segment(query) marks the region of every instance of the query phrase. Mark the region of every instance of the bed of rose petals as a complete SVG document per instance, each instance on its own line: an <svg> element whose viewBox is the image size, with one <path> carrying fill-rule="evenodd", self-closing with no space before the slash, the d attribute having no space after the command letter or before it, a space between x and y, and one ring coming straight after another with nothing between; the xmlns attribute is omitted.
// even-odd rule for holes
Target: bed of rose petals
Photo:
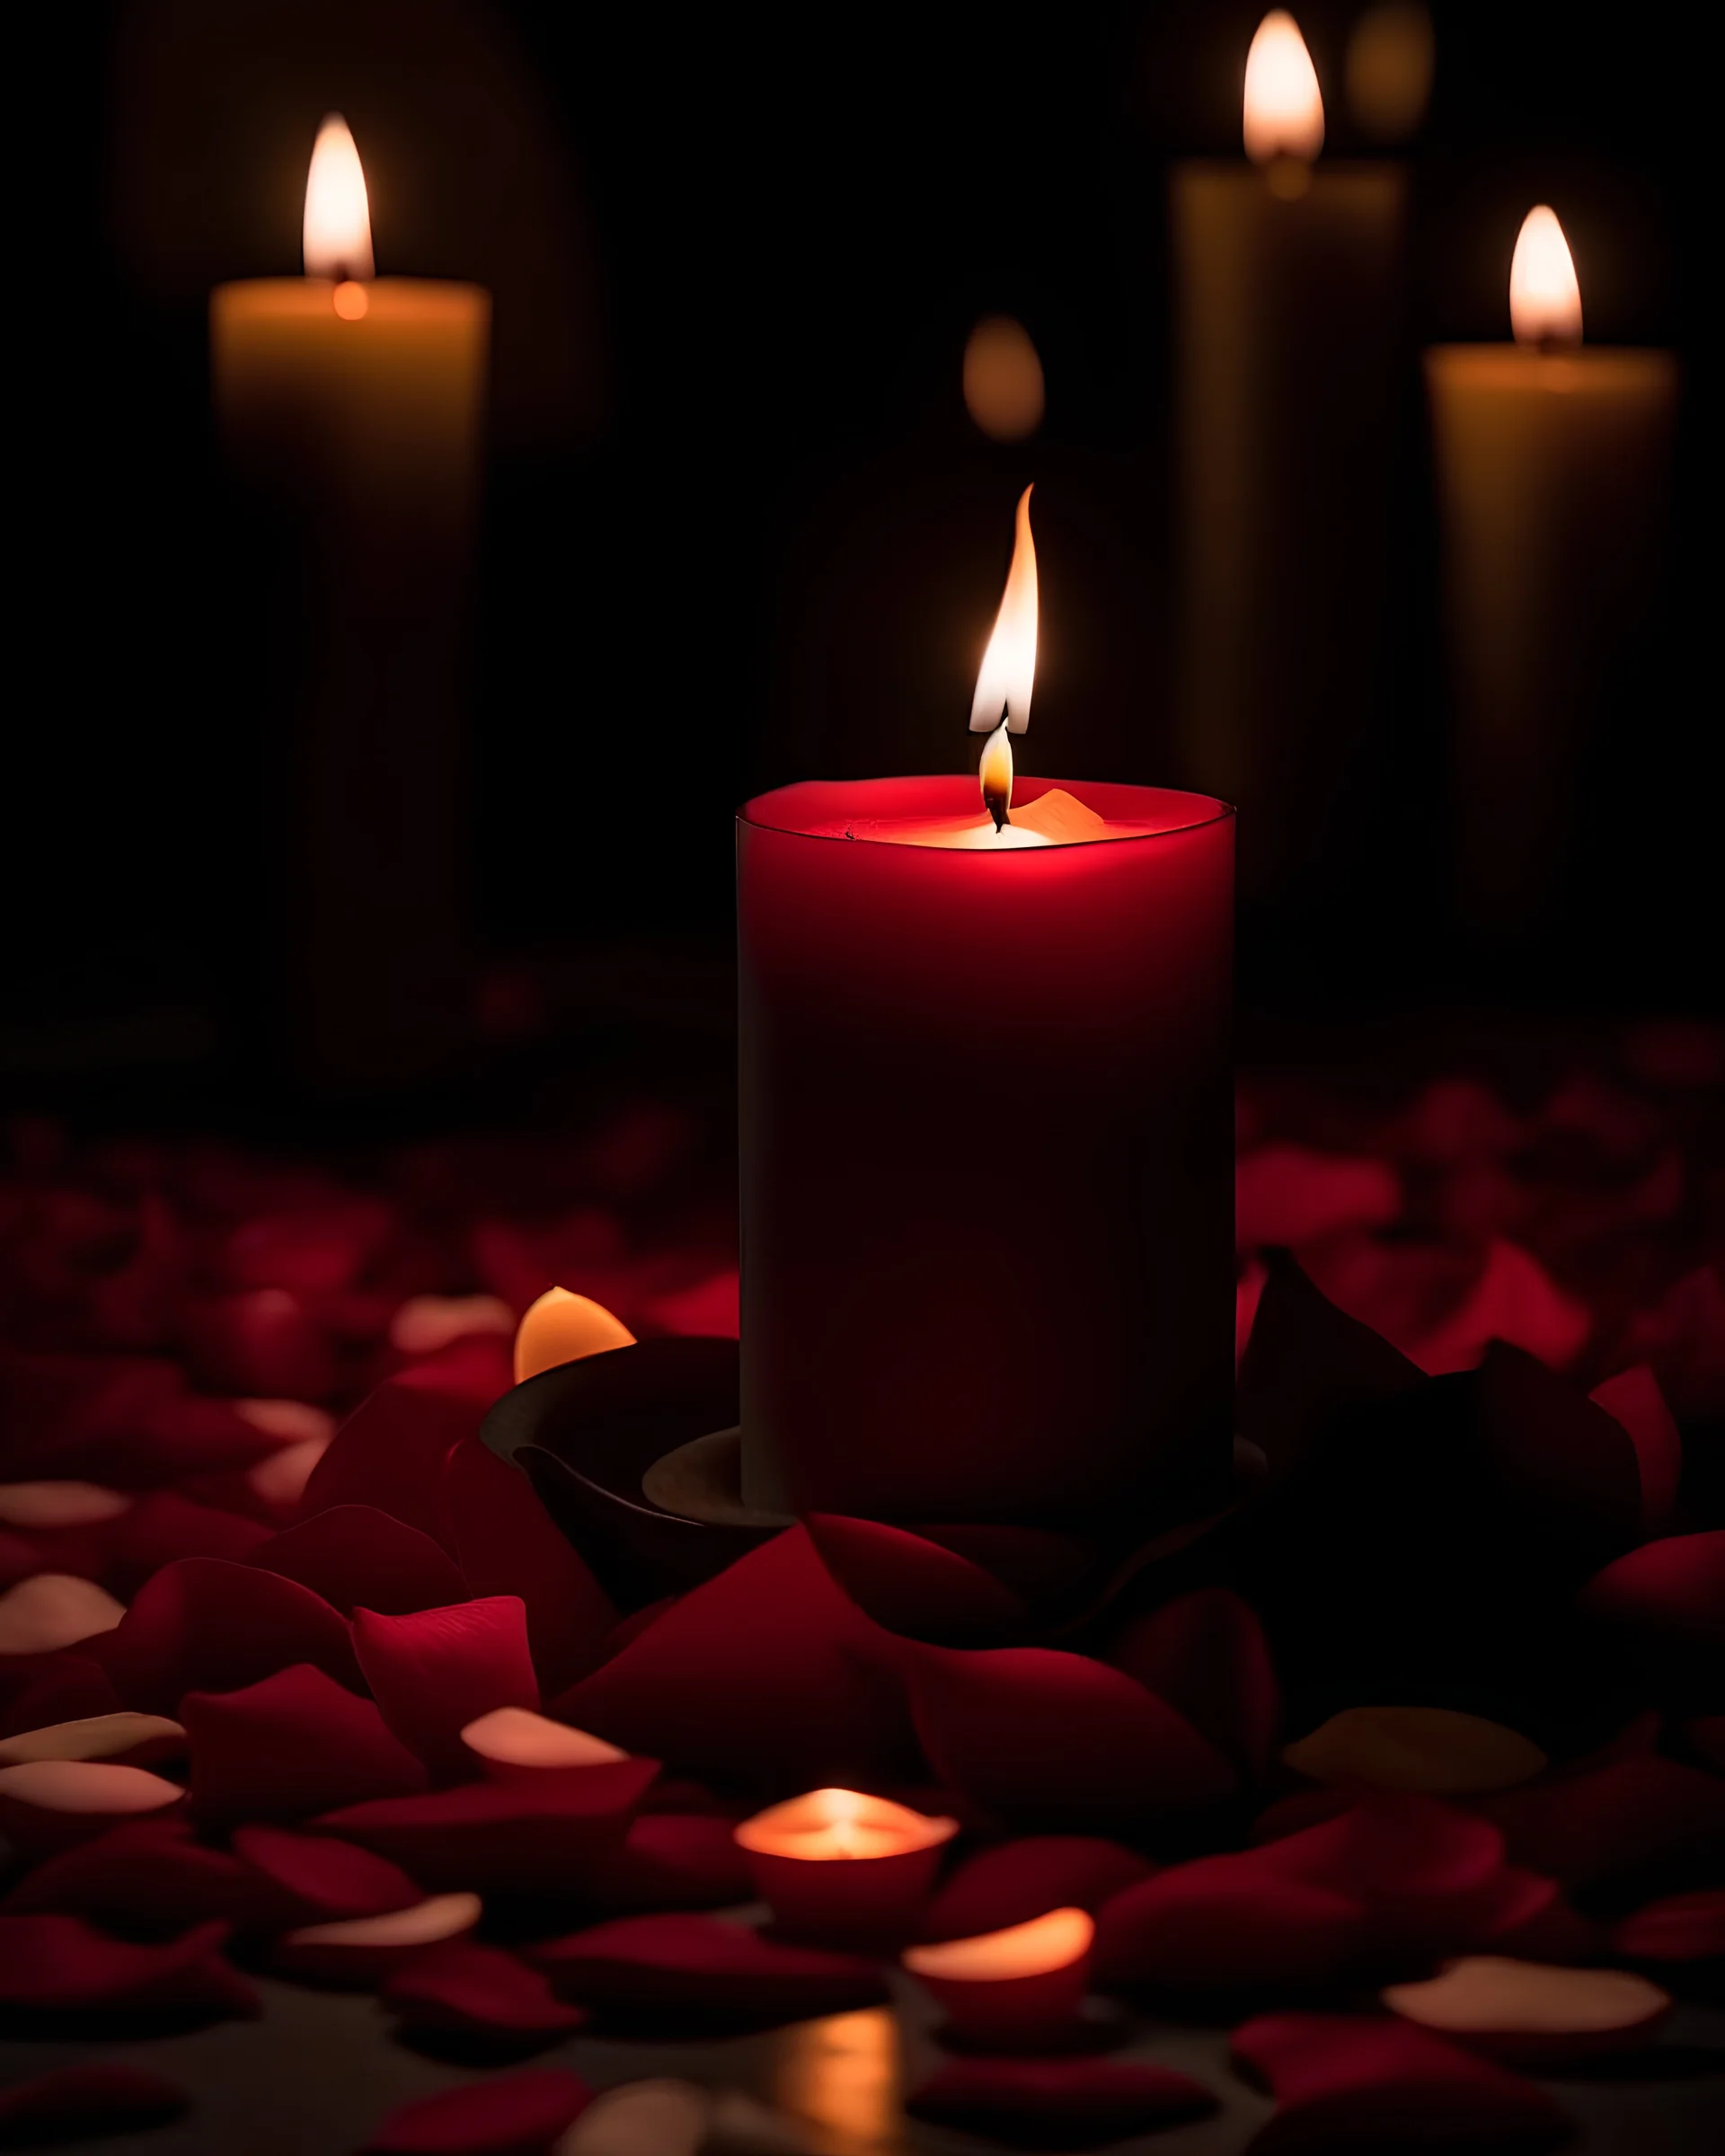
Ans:
<svg viewBox="0 0 1725 2156"><path fill-rule="evenodd" d="M924 1940L972 1936L1071 1905L1095 1914L1094 1986L1122 2001L1234 2025L1234 2063L1279 2101L1256 2148L1390 2147L1421 2119L1502 2146L1550 2146L1570 2131L1559 2097L1519 2071L1608 2043L1646 2044L1669 1994L1717 1995L1725 1955L1725 1163L1707 1036L1681 1036L1629 1072L1572 1077L1522 1109L1461 1079L1363 1111L1296 1081L1250 1089L1241 1108L1241 1501L1190 1534L1091 1549L1042 1531L810 1519L675 1601L618 1610L478 1427L505 1387L518 1316L553 1280L606 1302L638 1332L735 1333L723 1209L688 1200L686 1125L646 1107L569 1144L461 1142L323 1170L192 1142L71 1144L45 1126L17 1128L0 1202L0 1829L13 1851L0 1902L0 2003L9 2027L44 2031L164 2028L258 2012L257 1972L374 1993L403 2036L459 2043L499 2070L380 2124L376 2150L605 2148L630 2130L562 2068L501 2069L586 2026L721 2030L871 2006L888 1996L878 1960L782 1940L737 1913L750 1890L731 1825L763 1802L825 1784L869 1789L959 1818L966 1830L916 1928ZM947 2061L910 2099L919 2116L1067 2148L1202 2114L1214 2097L1187 2077L1106 2055ZM0 2099L0 2139L171 2116L185 2096L163 2078L121 2066L68 2070ZM1643 1980L1608 1997L1576 1977L1610 1969Z"/></svg>

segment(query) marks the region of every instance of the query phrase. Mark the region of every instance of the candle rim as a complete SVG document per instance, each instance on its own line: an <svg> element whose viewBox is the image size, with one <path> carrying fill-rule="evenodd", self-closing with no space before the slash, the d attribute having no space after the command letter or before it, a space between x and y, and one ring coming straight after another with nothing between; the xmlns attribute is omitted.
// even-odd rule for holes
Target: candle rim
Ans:
<svg viewBox="0 0 1725 2156"><path fill-rule="evenodd" d="M896 1827L903 1833L918 1837L904 1848L878 1853L885 1857L916 1853L944 1844L960 1832L960 1823L955 1818L924 1814L868 1792L823 1788L776 1803L735 1825L732 1838L745 1850L770 1856L795 1856L779 1844L785 1837L813 1836L829 1830L837 1822L818 1819L806 1825L792 1825L791 1817L817 1799L833 1793L857 1797L876 1809L880 1832ZM842 1851L814 1860L834 1862L878 1860ZM866 1827L871 1823L865 1818L854 1823Z"/></svg>
<svg viewBox="0 0 1725 2156"><path fill-rule="evenodd" d="M903 1952L903 1965L914 1974L933 1978L970 1983L1004 1983L1068 1968L1091 1950L1096 1926L1091 1913L1069 1904L1047 1911L1036 1917L990 1932L913 1946ZM1058 1960L1046 1961L1032 1954L1033 1966L1012 1966L1040 1932L1063 1937L1072 1948ZM975 1966L1004 1951L1009 1966L1003 1969Z"/></svg>
<svg viewBox="0 0 1725 2156"><path fill-rule="evenodd" d="M899 812L899 821L975 811L975 780L951 773L924 773L886 778L796 781L750 798L735 812L738 826L788 837L842 844L886 844L899 851L950 852L922 842L880 840L866 833L852 837L833 829L809 829L806 821L792 822L762 812L770 804L813 787L859 791L907 785L954 790L954 802ZM1045 847L1028 847L980 857L1018 860L1041 859L1096 845L1129 846L1179 836L1235 817L1236 807L1224 800L1188 789L1143 785L1124 782L1079 781L1038 776L1021 782L1037 791L1022 796L1022 807L1057 789L1067 791L1084 807L1095 808L1080 789L1177 799L1207 811L1163 826L1061 841ZM851 813L865 818L872 813L880 822L895 819L860 805Z"/></svg>

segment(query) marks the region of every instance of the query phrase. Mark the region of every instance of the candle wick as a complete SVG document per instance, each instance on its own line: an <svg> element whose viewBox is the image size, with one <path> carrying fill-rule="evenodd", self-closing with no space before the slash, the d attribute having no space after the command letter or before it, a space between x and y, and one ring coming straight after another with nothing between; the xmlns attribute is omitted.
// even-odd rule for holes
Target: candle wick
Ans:
<svg viewBox="0 0 1725 2156"><path fill-rule="evenodd" d="M985 801L993 818L997 835L1010 823L1010 778L1004 790L991 786L985 787ZM1005 735L1008 725L1010 705L1008 701L1004 701L1000 720L995 731L996 735Z"/></svg>

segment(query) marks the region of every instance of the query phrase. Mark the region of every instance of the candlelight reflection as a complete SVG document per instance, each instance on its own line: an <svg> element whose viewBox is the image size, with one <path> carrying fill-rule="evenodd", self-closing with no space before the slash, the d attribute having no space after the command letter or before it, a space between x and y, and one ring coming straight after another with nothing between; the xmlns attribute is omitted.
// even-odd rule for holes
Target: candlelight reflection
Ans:
<svg viewBox="0 0 1725 2156"><path fill-rule="evenodd" d="M1516 342L1545 348L1579 345L1582 335L1581 302L1571 255L1559 220L1549 206L1539 205L1527 214L1517 237L1510 271L1510 313Z"/></svg>
<svg viewBox="0 0 1725 2156"><path fill-rule="evenodd" d="M328 277L342 283L373 278L374 262L366 182L354 140L342 115L332 112L323 120L314 145L308 174L303 227L304 268L307 277ZM338 312L354 320L366 310L338 305Z"/></svg>
<svg viewBox="0 0 1725 2156"><path fill-rule="evenodd" d="M997 441L1017 441L1031 436L1041 422L1046 404L1043 369L1034 344L1022 325L1010 317L992 316L980 321L972 331L965 349L962 378L964 402L969 415L981 432Z"/></svg>
<svg viewBox="0 0 1725 2156"><path fill-rule="evenodd" d="M769 2067L766 2094L776 2105L834 2135L840 2148L859 2152L892 2144L900 2130L900 2063L896 2024L890 2009L882 2008L828 2018L783 2031Z"/></svg>
<svg viewBox="0 0 1725 2156"><path fill-rule="evenodd" d="M1305 168L1318 155L1324 139L1324 116L1319 84L1305 43L1291 13L1278 8L1267 15L1260 25L1248 53L1245 74L1243 128L1246 154L1252 162L1269 168L1267 177L1275 191L1290 194L1305 191Z"/></svg>

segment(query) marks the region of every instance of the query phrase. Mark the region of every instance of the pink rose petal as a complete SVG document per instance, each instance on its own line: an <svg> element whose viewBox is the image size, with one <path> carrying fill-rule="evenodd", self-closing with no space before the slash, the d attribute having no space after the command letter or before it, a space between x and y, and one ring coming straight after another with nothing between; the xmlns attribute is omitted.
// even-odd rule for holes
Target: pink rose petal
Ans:
<svg viewBox="0 0 1725 2156"><path fill-rule="evenodd" d="M576 2075L561 2070L546 2069L460 2087L401 2106L385 2117L364 2145L367 2156L542 2156L588 2104L591 2091Z"/></svg>
<svg viewBox="0 0 1725 2156"><path fill-rule="evenodd" d="M116 2062L97 2062L58 2070L0 2091L0 2147L29 2147L146 2130L176 2120L190 2107L190 2097L180 2084L146 2069Z"/></svg>
<svg viewBox="0 0 1725 2156"><path fill-rule="evenodd" d="M384 1913L301 1926L275 1940L270 1953L270 1966L278 1973L332 1987L374 1990L407 1960L428 1947L464 1936L473 1930L482 1913L479 1897L470 1892L456 1892L430 1896Z"/></svg>
<svg viewBox="0 0 1725 2156"><path fill-rule="evenodd" d="M208 1821L294 1819L341 1804L411 1793L425 1787L425 1768L389 1733L375 1704L347 1691L316 1668L299 1663L246 1688L218 1694L189 1693L181 1704L191 1752L190 1797L194 1812Z"/></svg>
<svg viewBox="0 0 1725 2156"><path fill-rule="evenodd" d="M933 1895L919 1928L922 1939L936 1940L973 1938L1029 1922L1056 1907L1076 1906L1096 1915L1109 1901L1152 1876L1153 1867L1135 1852L1108 1840L1081 1835L1048 1835L1011 1841L968 1859Z"/></svg>
<svg viewBox="0 0 1725 2156"><path fill-rule="evenodd" d="M1587 1885L1651 1866L1686 1860L1697 1863L1725 1848L1725 1787L1707 1774L1658 1755L1628 1758L1571 1775L1550 1778L1474 1801L1471 1808L1501 1829L1513 1859L1573 1885Z"/></svg>
<svg viewBox="0 0 1725 2156"><path fill-rule="evenodd" d="M1690 1963L1725 1957L1725 1889L1705 1890L1669 1896L1648 1904L1620 1922L1612 1935L1613 1951L1627 1958L1657 1963Z"/></svg>
<svg viewBox="0 0 1725 2156"><path fill-rule="evenodd" d="M63 1721L0 1739L0 1766L11 1766L32 1760L103 1760L137 1767L147 1767L186 1755L184 1727L167 1718L121 1711Z"/></svg>
<svg viewBox="0 0 1725 2156"><path fill-rule="evenodd" d="M1361 1958L1369 1933L1366 1913L1356 1901L1328 1887L1276 1875L1247 1857L1218 1857L1172 1868L1119 1894L1100 1913L1093 1960L1098 1983L1109 1988L1236 1992L1262 1987L1298 1988L1328 1985Z"/></svg>
<svg viewBox="0 0 1725 2156"><path fill-rule="evenodd" d="M264 1825L239 1828L233 1837L233 1852L280 1896L282 1906L291 1913L285 1921L295 1923L355 1919L383 1914L408 1907L421 1900L420 1886L402 1871L376 1853L327 1835L294 1833Z"/></svg>
<svg viewBox="0 0 1725 2156"><path fill-rule="evenodd" d="M948 2060L911 2091L905 2108L916 2118L1021 2147L1067 2151L1092 2147L1208 2115L1218 2107L1211 2091L1186 2075L1150 2064L1093 2059L978 2058Z"/></svg>
<svg viewBox="0 0 1725 2156"><path fill-rule="evenodd" d="M1255 1613L1229 1590L1216 1586L1183 1595L1130 1626L1110 1648L1108 1660L1172 1705L1220 1752L1249 1776L1261 1776L1271 1755L1280 1719L1279 1697L1267 1644Z"/></svg>
<svg viewBox="0 0 1725 2156"><path fill-rule="evenodd" d="M441 1546L429 1536L368 1506L344 1503L313 1515L271 1537L263 1537L250 1553L250 1561L260 1568L299 1582L349 1619L358 1606L393 1615L461 1602L467 1593L467 1583Z"/></svg>
<svg viewBox="0 0 1725 2156"><path fill-rule="evenodd" d="M461 1740L487 1779L500 1781L530 1781L547 1770L562 1770L611 1763L629 1756L624 1751L604 1740L520 1707L501 1707L485 1713L461 1729Z"/></svg>
<svg viewBox="0 0 1725 2156"><path fill-rule="evenodd" d="M426 1886L547 1893L580 1891L615 1857L641 1796L657 1772L652 1762L632 1760L561 1773L548 1772L531 1783L472 1783L424 1795L362 1804L330 1813L318 1825L388 1858Z"/></svg>
<svg viewBox="0 0 1725 2156"><path fill-rule="evenodd" d="M925 1752L941 1780L995 1817L1019 1825L1084 1827L1197 1807L1231 1795L1235 1779L1224 1760L1173 1709L1129 1677L1082 1656L1039 1648L967 1651L929 1648L919 1650L911 1670L913 1710Z"/></svg>
<svg viewBox="0 0 1725 2156"><path fill-rule="evenodd" d="M1650 1367L1640 1363L1595 1386L1588 1398L1627 1430L1635 1450L1641 1480L1643 1528L1651 1535L1668 1530L1675 1511L1683 1463L1681 1435Z"/></svg>
<svg viewBox="0 0 1725 2156"><path fill-rule="evenodd" d="M462 1728L499 1706L538 1707L539 1692L529 1653L523 1604L516 1595L500 1595L394 1616L362 1608L355 1614L354 1642L361 1667L387 1727L439 1777L456 1778L472 1772L474 1762L460 1738Z"/></svg>
<svg viewBox="0 0 1725 2156"><path fill-rule="evenodd" d="M531 1957L550 1977L560 1993L595 2008L624 2012L649 2010L707 2014L720 2019L788 2020L849 2011L882 2003L887 1994L876 1965L859 1957L775 1943L749 1930L707 1916L666 1913L618 1919L532 1948Z"/></svg>
<svg viewBox="0 0 1725 2156"><path fill-rule="evenodd" d="M145 1583L120 1623L85 1649L103 1667L126 1706L172 1714L189 1692L228 1692L251 1684L291 1664L308 1663L356 1691L361 1683L346 1621L320 1597L295 1583L244 1565L197 1557L176 1561Z"/></svg>
<svg viewBox="0 0 1725 2156"><path fill-rule="evenodd" d="M90 1579L41 1571L0 1594L0 1656L49 1655L111 1631L125 1616L125 1607Z"/></svg>
<svg viewBox="0 0 1725 2156"><path fill-rule="evenodd" d="M392 1974L382 1993L383 2005L400 2015L410 2027L463 2034L562 2035L583 2026L588 2018L582 2010L558 2001L546 1977L514 1955L469 1940L456 1939L414 1953Z"/></svg>
<svg viewBox="0 0 1725 2156"><path fill-rule="evenodd" d="M301 1503L302 1518L345 1504L368 1505L453 1548L442 1496L444 1464L454 1446L474 1431L482 1411L463 1398L396 1378L380 1385L342 1425L309 1479Z"/></svg>
<svg viewBox="0 0 1725 2156"><path fill-rule="evenodd" d="M93 1917L121 1926L168 1927L177 1931L190 1921L252 1922L260 1908L256 1880L234 1856L197 1844L181 1816L157 1815L111 1827L98 1838L69 1846L39 1862L14 1886L4 1904L7 1913L56 1912Z"/></svg>
<svg viewBox="0 0 1725 2156"><path fill-rule="evenodd" d="M255 2018L261 2010L252 1987L219 1956L228 1928L219 1922L195 1926L171 1940L146 1945L111 1937L75 1915L47 1914L0 1915L0 2004L44 2011L122 2008L197 2011L217 2017Z"/></svg>
<svg viewBox="0 0 1725 2156"><path fill-rule="evenodd" d="M820 1558L840 1587L876 1622L895 1633L950 1645L975 1645L1023 1633L1031 1615L1022 1601L987 1572L967 1559L906 1530L870 1520L817 1514L809 1517L806 1528Z"/></svg>

